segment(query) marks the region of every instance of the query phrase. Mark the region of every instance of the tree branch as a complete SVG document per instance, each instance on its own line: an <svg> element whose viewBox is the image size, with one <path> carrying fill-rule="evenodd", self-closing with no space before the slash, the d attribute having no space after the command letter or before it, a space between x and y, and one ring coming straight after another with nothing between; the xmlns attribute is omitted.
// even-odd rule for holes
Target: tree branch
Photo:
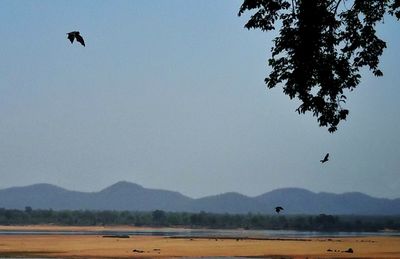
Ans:
<svg viewBox="0 0 400 259"><path fill-rule="evenodd" d="M338 8L340 4L342 1L343 0L338 0L338 3L337 1L334 11L335 16L337 13Z"/></svg>
<svg viewBox="0 0 400 259"><path fill-rule="evenodd" d="M293 16L296 16L295 7L297 4L295 0L292 0L292 12Z"/></svg>

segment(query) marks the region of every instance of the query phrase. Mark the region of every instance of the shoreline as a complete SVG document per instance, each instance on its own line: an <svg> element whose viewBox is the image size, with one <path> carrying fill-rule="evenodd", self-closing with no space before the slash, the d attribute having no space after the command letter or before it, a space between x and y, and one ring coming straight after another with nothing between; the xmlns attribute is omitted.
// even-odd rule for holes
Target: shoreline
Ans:
<svg viewBox="0 0 400 259"><path fill-rule="evenodd" d="M377 231L344 231L334 230L330 231L322 230L323 231L315 230L290 230L268 229L254 229L232 228L196 228L198 227L193 228L188 226L186 227L177 227L173 226L169 227L147 226L119 225L91 226L76 226L64 225L42 224L33 225L32 223L28 225L0 225L0 231L48 231L61 232L68 231L73 232L84 231L89 232L112 231L157 231L161 230L182 231L252 231L256 232L259 231L272 231L270 232L279 231L297 232L322 233L332 233L334 237L336 233L367 233L373 235L378 235L384 233L399 233L400 237L400 230L394 230L388 229Z"/></svg>
<svg viewBox="0 0 400 259"><path fill-rule="evenodd" d="M146 227L126 225L117 225L113 226L109 225L105 226L68 226L60 225L43 224L39 225L0 225L0 231L47 231L89 231L87 232L94 231L92 232L99 231L138 231L145 230L143 231L154 230L164 229L179 230L187 230L190 228L170 227L161 228L159 227Z"/></svg>
<svg viewBox="0 0 400 259"><path fill-rule="evenodd" d="M62 235L58 234L46 235L12 234L14 235L0 235L0 257L74 258L78 259L89 258L186 258L238 257L300 259L333 258L363 258L367 259L380 258L400 258L400 237L365 236L361 237L323 237L289 238L273 237L267 238L251 237L213 236L201 237L185 236L181 237L144 235L138 236L117 236L87 235ZM125 226L83 227L53 226L43 225L39 226L0 226L0 230L40 230L67 231L85 230L89 231L108 230L154 230L158 228L149 228ZM343 252L352 248L353 253Z"/></svg>

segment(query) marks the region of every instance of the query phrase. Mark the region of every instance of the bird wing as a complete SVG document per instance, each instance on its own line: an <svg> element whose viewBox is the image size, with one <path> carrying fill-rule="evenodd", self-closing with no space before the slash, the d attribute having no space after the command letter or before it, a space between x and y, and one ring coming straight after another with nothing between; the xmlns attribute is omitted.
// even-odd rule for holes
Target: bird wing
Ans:
<svg viewBox="0 0 400 259"><path fill-rule="evenodd" d="M71 44L72 44L75 38L74 34L72 33L67 33L68 35L67 39L68 38L70 40Z"/></svg>
<svg viewBox="0 0 400 259"><path fill-rule="evenodd" d="M77 41L83 45L84 47L85 45L85 43L83 38L78 34L75 35Z"/></svg>
<svg viewBox="0 0 400 259"><path fill-rule="evenodd" d="M325 160L327 160L329 156L329 153L327 153L324 159Z"/></svg>

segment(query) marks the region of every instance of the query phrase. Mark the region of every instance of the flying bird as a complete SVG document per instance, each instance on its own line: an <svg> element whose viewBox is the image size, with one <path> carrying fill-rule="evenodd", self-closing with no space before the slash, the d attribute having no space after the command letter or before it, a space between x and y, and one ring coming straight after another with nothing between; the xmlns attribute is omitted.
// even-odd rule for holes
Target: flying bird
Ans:
<svg viewBox="0 0 400 259"><path fill-rule="evenodd" d="M279 214L281 210L284 210L283 207L279 206L275 208L275 211Z"/></svg>
<svg viewBox="0 0 400 259"><path fill-rule="evenodd" d="M80 43L84 46L85 46L85 44L84 40L80 34L80 32L78 31L74 31L67 33L68 37L66 37L70 40L71 44L73 43L76 38L76 41Z"/></svg>
<svg viewBox="0 0 400 259"><path fill-rule="evenodd" d="M324 159L319 161L322 163L324 163L328 161L329 159L328 160L329 156L329 153L327 153L324 158Z"/></svg>

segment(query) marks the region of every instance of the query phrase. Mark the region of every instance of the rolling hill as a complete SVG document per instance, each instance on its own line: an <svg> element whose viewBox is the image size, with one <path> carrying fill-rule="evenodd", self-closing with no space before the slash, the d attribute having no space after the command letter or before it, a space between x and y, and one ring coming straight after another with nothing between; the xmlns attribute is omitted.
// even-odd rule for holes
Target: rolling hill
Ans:
<svg viewBox="0 0 400 259"><path fill-rule="evenodd" d="M351 214L364 215L400 215L400 199L393 199L375 198L362 193L352 192L340 194L326 193L315 193L301 188L284 188L271 191L255 197L250 197L234 192L194 199L173 191L145 188L137 184L122 181L112 185L98 192L84 192L72 191L48 184L38 184L22 187L14 187L0 190L0 208L23 209L27 206L37 209L72 210L116 210L149 211L159 209L167 211L175 211L198 212L202 211L218 213L264 213L273 214L275 205L285 207L284 214L330 214L347 215Z"/></svg>

